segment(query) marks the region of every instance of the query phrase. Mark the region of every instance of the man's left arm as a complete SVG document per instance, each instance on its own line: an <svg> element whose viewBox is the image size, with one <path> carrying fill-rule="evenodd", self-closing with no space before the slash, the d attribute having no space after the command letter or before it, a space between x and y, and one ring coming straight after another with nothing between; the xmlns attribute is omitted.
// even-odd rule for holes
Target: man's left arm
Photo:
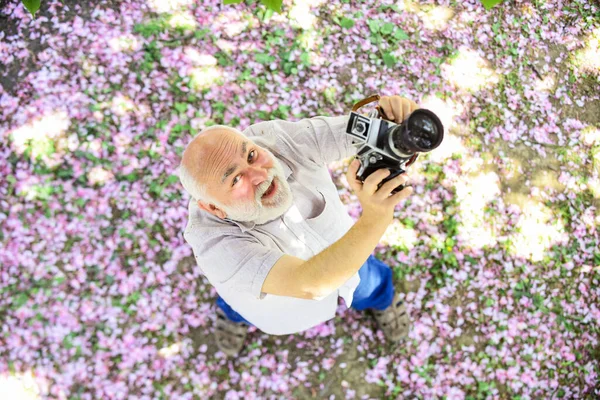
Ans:
<svg viewBox="0 0 600 400"><path fill-rule="evenodd" d="M267 130L274 129L276 134L291 141L290 145L300 154L320 165L325 165L332 162L342 160L355 155L358 148L352 144L352 137L346 133L350 113L346 115L333 117L321 116L306 118L293 122L282 120L266 121L251 126L245 133L260 136ZM387 117L394 122L401 123L414 109L418 108L414 102L399 96L381 96L379 104Z"/></svg>
<svg viewBox="0 0 600 400"><path fill-rule="evenodd" d="M321 151L323 162L327 163L341 160L356 155L357 147L352 144L352 137L346 133L349 118L349 114L338 117L315 117L308 120L313 127L312 131L319 146ZM378 103L387 118L391 121L399 124L410 115L410 113L418 108L415 102L400 96L381 96Z"/></svg>

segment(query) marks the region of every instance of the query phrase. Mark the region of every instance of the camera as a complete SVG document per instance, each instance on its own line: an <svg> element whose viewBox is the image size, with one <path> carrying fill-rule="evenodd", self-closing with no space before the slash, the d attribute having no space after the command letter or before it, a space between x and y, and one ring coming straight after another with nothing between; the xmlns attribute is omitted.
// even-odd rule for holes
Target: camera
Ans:
<svg viewBox="0 0 600 400"><path fill-rule="evenodd" d="M346 133L352 137L352 143L358 148L356 157L361 163L356 177L362 182L372 173L381 168L386 168L390 170L390 174L379 184L378 188L386 182L405 172L405 168L414 163L420 153L428 152L438 147L442 142L444 135L444 130L441 121L432 111L425 109L418 109L412 112L401 124L397 124L387 119L382 108L378 106L366 116L356 112L361 106L379 100L380 95L374 95L355 104L349 118ZM404 189L404 185L400 185L390 193L393 194Z"/></svg>

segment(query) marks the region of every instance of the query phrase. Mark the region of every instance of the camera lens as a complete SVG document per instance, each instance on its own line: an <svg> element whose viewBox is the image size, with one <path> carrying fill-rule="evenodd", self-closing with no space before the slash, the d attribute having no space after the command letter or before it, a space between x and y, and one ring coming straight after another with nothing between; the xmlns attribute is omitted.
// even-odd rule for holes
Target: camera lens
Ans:
<svg viewBox="0 0 600 400"><path fill-rule="evenodd" d="M433 145L438 137L438 127L430 116L423 114L418 114L408 120L408 130L412 133L409 137L414 144L420 148L423 149L431 150Z"/></svg>
<svg viewBox="0 0 600 400"><path fill-rule="evenodd" d="M390 145L396 151L405 155L417 152L428 152L436 148L441 144L444 135L442 123L434 113L425 109L418 109L409 115L408 119L395 129L390 130Z"/></svg>

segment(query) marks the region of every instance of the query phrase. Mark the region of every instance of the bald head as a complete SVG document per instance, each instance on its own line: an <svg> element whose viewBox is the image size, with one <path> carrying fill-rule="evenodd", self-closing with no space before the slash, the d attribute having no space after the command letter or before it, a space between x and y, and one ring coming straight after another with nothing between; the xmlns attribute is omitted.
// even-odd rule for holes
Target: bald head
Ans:
<svg viewBox="0 0 600 400"><path fill-rule="evenodd" d="M229 176L233 171L227 171L229 167L225 167L226 162L231 159L236 152L240 154L248 145L248 140L241 132L229 127L223 126L214 126L206 129L196 136L188 145L183 153L181 163L198 182L207 186L213 186L215 180L222 182L223 175L219 179L219 172L224 171L221 175L229 172Z"/></svg>

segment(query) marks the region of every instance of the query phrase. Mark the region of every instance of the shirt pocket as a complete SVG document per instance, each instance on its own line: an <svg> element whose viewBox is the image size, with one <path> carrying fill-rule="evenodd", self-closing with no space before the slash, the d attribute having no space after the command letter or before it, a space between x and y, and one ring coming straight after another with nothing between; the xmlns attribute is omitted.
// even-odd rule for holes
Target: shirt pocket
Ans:
<svg viewBox="0 0 600 400"><path fill-rule="evenodd" d="M334 232L336 231L335 224L340 222L336 216L335 210L333 209L331 199L328 200L325 194L320 189L316 189L318 194L324 203L322 210L319 214L312 218L306 219L306 223L327 242L331 244L337 240L335 237Z"/></svg>
<svg viewBox="0 0 600 400"><path fill-rule="evenodd" d="M327 200L325 196L319 189L315 188L316 192L316 197L320 198L319 203L322 205L318 207L322 210L315 216L305 220L314 228L313 224L317 224L317 226L320 226L320 221L325 218L328 210L328 204Z"/></svg>

